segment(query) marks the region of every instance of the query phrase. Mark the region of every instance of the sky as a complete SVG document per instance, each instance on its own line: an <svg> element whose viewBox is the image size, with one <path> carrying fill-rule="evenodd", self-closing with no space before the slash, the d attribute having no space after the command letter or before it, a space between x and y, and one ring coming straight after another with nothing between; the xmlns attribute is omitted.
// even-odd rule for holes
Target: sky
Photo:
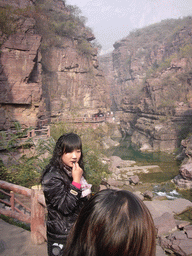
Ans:
<svg viewBox="0 0 192 256"><path fill-rule="evenodd" d="M174 18L175 19L184 17L190 15L192 16L192 0L66 0L66 5L76 5L82 12L82 16L87 18L86 26L91 28L95 36L97 41L102 47L100 54L104 54L113 50L113 44L117 41L122 39L127 36L128 36L129 32L142 27L159 22L162 20Z"/></svg>

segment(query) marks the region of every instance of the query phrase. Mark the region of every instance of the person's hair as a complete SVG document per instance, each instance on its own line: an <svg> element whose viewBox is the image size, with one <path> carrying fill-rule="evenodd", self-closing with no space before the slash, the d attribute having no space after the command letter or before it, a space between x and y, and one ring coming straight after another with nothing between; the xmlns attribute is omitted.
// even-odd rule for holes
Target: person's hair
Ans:
<svg viewBox="0 0 192 256"><path fill-rule="evenodd" d="M121 190L106 189L101 191L94 195L82 209L73 228L72 229L68 238L65 253L62 255L69 256L154 256L156 249L156 239L154 222L150 213L146 206L139 198L129 191Z"/></svg>
<svg viewBox="0 0 192 256"><path fill-rule="evenodd" d="M62 156L64 153L68 153L73 151L77 149L80 149L81 151L81 156L79 162L79 166L83 169L84 169L83 158L82 147L82 143L81 139L77 134L73 133L66 133L59 137L59 138L56 143L53 153L52 157L49 163L44 170L42 174L41 181L46 173L48 172L51 166L55 167L59 170L61 170L63 165Z"/></svg>

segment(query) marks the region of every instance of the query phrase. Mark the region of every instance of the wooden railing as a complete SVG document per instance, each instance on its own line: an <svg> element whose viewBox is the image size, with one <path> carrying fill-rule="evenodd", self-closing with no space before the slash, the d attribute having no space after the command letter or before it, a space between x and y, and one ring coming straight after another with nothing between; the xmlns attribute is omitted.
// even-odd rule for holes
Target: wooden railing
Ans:
<svg viewBox="0 0 192 256"><path fill-rule="evenodd" d="M0 201L2 203L9 206L9 209L6 209L0 208L0 214L1 214L17 219L22 222L29 223L31 228L31 238L33 243L36 244L40 244L47 240L46 234L46 230L45 219L46 210L45 205L46 207L44 196L42 190L40 186L35 186L30 189L17 185L0 180L0 193L1 193L5 196L10 198L9 202L1 198ZM31 208L30 208L26 206L19 200L16 197L17 194L20 194L24 196L28 197L31 202ZM18 207L16 207L15 203L21 205L23 209L26 209L29 214L25 214L24 211L19 210Z"/></svg>
<svg viewBox="0 0 192 256"><path fill-rule="evenodd" d="M113 115L108 115L110 116L98 116L86 117L88 116L80 117L66 117L58 116L52 117L48 119L40 120L38 124L38 127L42 127L42 124L47 124L60 122L75 123L101 123L106 121L110 121L110 123L113 119Z"/></svg>
<svg viewBox="0 0 192 256"><path fill-rule="evenodd" d="M50 137L50 126L48 125L49 126L45 126L40 129L33 129L28 131L27 136L29 138L39 136L43 138L44 137Z"/></svg>
<svg viewBox="0 0 192 256"><path fill-rule="evenodd" d="M50 125L43 127L40 129L30 129L24 133L20 135L17 139L16 138L13 144L13 141L11 145L12 147L16 146L21 145L21 144L26 142L27 141L31 138L46 138L50 137ZM14 135L18 135L18 131L16 130L12 130L8 131L1 131L0 136L0 150L6 149L8 145L8 144L13 136ZM21 134L23 131L24 130L21 130Z"/></svg>
<svg viewBox="0 0 192 256"><path fill-rule="evenodd" d="M39 123L39 128L36 128L30 129L24 134L20 134L19 141L20 142L15 141L15 145L13 145L14 147L18 143L22 144L23 143L30 138L46 138L50 137L50 126L48 125L41 125L48 122L48 119L44 119L46 120L41 120L42 123ZM63 118L59 117L59 119L57 120L69 123L83 123L98 124L106 121L110 121L110 123L113 119L113 117L111 116L96 116L92 117L83 117L67 118ZM0 136L0 150L2 150L6 149L8 144L13 136L14 135L18 135L19 132L17 130L13 130L13 129L9 131L1 131ZM21 131L21 133L23 132L23 128ZM51 122L51 118L49 121Z"/></svg>
<svg viewBox="0 0 192 256"><path fill-rule="evenodd" d="M76 123L84 123L82 122L89 123L97 123L106 121L106 117L104 116L100 117L82 117L70 118L66 118L65 121L71 123L69 122Z"/></svg>

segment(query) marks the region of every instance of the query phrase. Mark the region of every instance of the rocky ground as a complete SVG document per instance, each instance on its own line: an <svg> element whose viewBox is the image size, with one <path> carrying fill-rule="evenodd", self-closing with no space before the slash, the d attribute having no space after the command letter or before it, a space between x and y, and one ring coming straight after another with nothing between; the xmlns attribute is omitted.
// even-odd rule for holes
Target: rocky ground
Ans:
<svg viewBox="0 0 192 256"><path fill-rule="evenodd" d="M140 186L136 187L140 182L139 178L137 174L141 172L146 173L151 170L155 171L159 171L159 167L155 165L143 166L137 166L135 161L123 160L117 156L113 156L109 159L103 159L109 164L112 174L110 178L100 186L100 189L103 189L107 187L119 189L127 189L131 191L141 198L147 206L151 213L154 220L155 225L157 229L157 245L160 251L162 250L160 255L173 255L188 256L192 255L192 222L184 221L177 216L182 213L192 208L192 202L183 198L179 198L172 200L168 200L164 198L155 196L152 191L148 190L139 191ZM144 184L142 188L145 188ZM180 168L183 170L183 167ZM184 173L188 173L187 171Z"/></svg>

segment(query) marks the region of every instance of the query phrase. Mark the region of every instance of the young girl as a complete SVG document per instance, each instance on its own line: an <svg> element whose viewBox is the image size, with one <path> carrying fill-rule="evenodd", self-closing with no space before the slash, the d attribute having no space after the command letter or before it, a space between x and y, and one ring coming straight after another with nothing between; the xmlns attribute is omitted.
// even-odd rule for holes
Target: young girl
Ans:
<svg viewBox="0 0 192 256"><path fill-rule="evenodd" d="M50 163L48 164L43 172L41 180L48 212L47 227L48 256L62 255L68 234L78 215L82 207L87 199L86 195L91 192L90 188L91 186L86 181L83 176L83 166L82 143L80 138L77 134L69 133L61 136L57 142ZM82 189L84 189L84 194L82 193Z"/></svg>

